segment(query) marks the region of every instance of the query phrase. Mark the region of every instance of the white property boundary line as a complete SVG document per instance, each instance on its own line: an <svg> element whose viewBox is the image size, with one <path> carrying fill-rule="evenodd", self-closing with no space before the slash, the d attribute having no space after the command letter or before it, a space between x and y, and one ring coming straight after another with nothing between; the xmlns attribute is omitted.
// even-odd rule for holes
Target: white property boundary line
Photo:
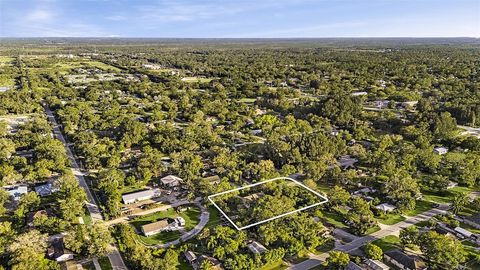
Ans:
<svg viewBox="0 0 480 270"><path fill-rule="evenodd" d="M245 186L230 190L207 196L210 201L222 214L237 230L243 230L255 226L277 219L285 216L305 210L328 202L328 198L326 196L319 193L306 186L298 181L288 177L279 177L267 180ZM222 195L252 187L274 181L278 180L286 180L291 181L313 193L324 200L320 202L289 212L270 218L251 224L247 225L243 227L238 227L218 205L214 201L212 198Z"/></svg>

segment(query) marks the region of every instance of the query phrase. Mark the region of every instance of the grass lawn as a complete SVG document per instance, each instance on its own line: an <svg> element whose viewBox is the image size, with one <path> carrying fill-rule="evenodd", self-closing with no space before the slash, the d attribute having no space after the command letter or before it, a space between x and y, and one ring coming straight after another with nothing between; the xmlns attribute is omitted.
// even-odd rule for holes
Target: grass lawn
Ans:
<svg viewBox="0 0 480 270"><path fill-rule="evenodd" d="M324 217L322 217L324 221L338 228L341 228L344 229L349 227L347 225L343 223L343 217L340 215L335 213L324 211L322 212Z"/></svg>
<svg viewBox="0 0 480 270"><path fill-rule="evenodd" d="M213 80L213 78L209 78L193 77L185 77L181 79L183 80L181 81L192 83L196 82L201 83L207 83Z"/></svg>
<svg viewBox="0 0 480 270"><path fill-rule="evenodd" d="M181 233L177 231L165 231L167 232L162 232L148 237L141 235L137 235L139 239L143 244L148 245L153 245L165 243L176 240L177 239L181 237Z"/></svg>
<svg viewBox="0 0 480 270"><path fill-rule="evenodd" d="M106 64L102 62L96 61L89 61L85 63L89 65L90 66L95 67L104 70L113 70L115 72L120 72L121 70L119 68Z"/></svg>
<svg viewBox="0 0 480 270"><path fill-rule="evenodd" d="M387 214L380 218L376 218L378 222L379 222L386 225L392 225L405 220L406 218L399 214Z"/></svg>
<svg viewBox="0 0 480 270"><path fill-rule="evenodd" d="M372 243L378 246L385 252L393 249L399 247L397 246L400 242L400 241L399 237L393 235L389 235L385 237L374 241Z"/></svg>
<svg viewBox="0 0 480 270"><path fill-rule="evenodd" d="M209 216L209 220L205 227L211 229L216 226L220 225L223 221L221 219L221 214L216 207L212 206L209 206L208 208Z"/></svg>
<svg viewBox="0 0 480 270"><path fill-rule="evenodd" d="M382 229L378 226L375 226L371 228L369 229L368 229L364 235L368 235L376 232Z"/></svg>
<svg viewBox="0 0 480 270"><path fill-rule="evenodd" d="M428 201L422 200L417 200L416 203L415 209L407 212L406 211L405 215L410 216L414 216L429 210L433 208L433 203Z"/></svg>
<svg viewBox="0 0 480 270"><path fill-rule="evenodd" d="M256 98L243 98L239 100L239 102L246 103L254 103L256 100Z"/></svg>
<svg viewBox="0 0 480 270"><path fill-rule="evenodd" d="M102 257L98 259L100 265L102 270L113 270L113 269L109 260L108 257Z"/></svg>
<svg viewBox="0 0 480 270"><path fill-rule="evenodd" d="M280 260L280 261L273 263L268 264L260 268L259 270L280 270L287 269L288 267L288 266L284 261Z"/></svg>
<svg viewBox="0 0 480 270"><path fill-rule="evenodd" d="M445 193L438 193L432 192L427 190L423 191L423 199L427 201L430 201L438 203L442 203L446 204L451 203L452 200L455 195L459 193L469 193L471 192L475 189L473 188L459 186L447 190Z"/></svg>

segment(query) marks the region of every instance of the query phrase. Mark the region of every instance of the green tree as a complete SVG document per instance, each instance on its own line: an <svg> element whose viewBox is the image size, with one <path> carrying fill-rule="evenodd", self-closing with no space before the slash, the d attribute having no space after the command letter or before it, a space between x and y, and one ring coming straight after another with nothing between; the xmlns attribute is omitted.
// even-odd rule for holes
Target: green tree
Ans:
<svg viewBox="0 0 480 270"><path fill-rule="evenodd" d="M344 252L338 251L330 251L329 256L326 260L324 264L328 269L343 269L347 266L350 261L350 258L348 254Z"/></svg>
<svg viewBox="0 0 480 270"><path fill-rule="evenodd" d="M444 269L449 270L458 269L459 265L464 262L466 258L464 248L460 241L444 235L439 234L434 231L430 231L422 235L420 243L420 248L425 256L428 260L429 266L433 269Z"/></svg>
<svg viewBox="0 0 480 270"><path fill-rule="evenodd" d="M377 260L382 260L383 256L383 253L382 249L378 246L369 242L368 243L367 242L363 248L363 249L367 257L367 258Z"/></svg>

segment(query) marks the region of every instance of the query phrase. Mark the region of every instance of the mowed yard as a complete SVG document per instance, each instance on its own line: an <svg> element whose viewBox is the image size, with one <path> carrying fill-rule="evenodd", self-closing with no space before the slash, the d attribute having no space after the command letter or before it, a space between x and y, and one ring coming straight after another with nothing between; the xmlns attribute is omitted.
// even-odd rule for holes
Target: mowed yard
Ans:
<svg viewBox="0 0 480 270"><path fill-rule="evenodd" d="M133 225L139 234L138 236L140 241L147 245L154 245L168 242L173 241L181 237L181 233L177 231L163 232L148 237L141 235L141 226L158 221L167 218L174 218L179 216L185 219L185 230L187 231L191 230L199 223L199 219L201 211L198 207L194 206L189 206L189 209L183 212L178 213L173 209L171 208L165 211L159 212L149 215L144 216L136 219L130 222L131 225Z"/></svg>

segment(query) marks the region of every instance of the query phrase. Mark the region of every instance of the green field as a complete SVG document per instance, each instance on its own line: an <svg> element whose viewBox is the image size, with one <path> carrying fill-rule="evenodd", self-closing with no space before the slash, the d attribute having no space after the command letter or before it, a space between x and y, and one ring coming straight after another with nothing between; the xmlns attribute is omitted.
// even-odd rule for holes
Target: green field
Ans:
<svg viewBox="0 0 480 270"><path fill-rule="evenodd" d="M427 211L433 208L433 203L428 201L423 200L420 200L416 201L415 209L410 211L406 211L405 215L410 216L414 216Z"/></svg>
<svg viewBox="0 0 480 270"><path fill-rule="evenodd" d="M380 218L380 217L375 219L379 222L386 225L392 225L405 220L406 218L399 214L386 214L386 215Z"/></svg>
<svg viewBox="0 0 480 270"><path fill-rule="evenodd" d="M438 203L442 203L447 204L452 202L454 196L459 193L467 193L467 194L475 190L473 188L463 187L458 186L448 190L444 193L436 193L428 191L428 190L423 192L423 198L424 200Z"/></svg>
<svg viewBox="0 0 480 270"><path fill-rule="evenodd" d="M287 269L288 267L288 265L283 261L279 261L277 262L268 264L259 269L260 270L280 270Z"/></svg>
<svg viewBox="0 0 480 270"><path fill-rule="evenodd" d="M209 78L193 77L185 77L181 79L183 80L182 81L189 83L197 83L195 82L202 83L208 83L212 81L213 79L214 78Z"/></svg>
<svg viewBox="0 0 480 270"><path fill-rule="evenodd" d="M335 227L345 229L349 227L343 222L343 218L340 214L329 212L324 211L323 214L323 220L330 224L334 225Z"/></svg>
<svg viewBox="0 0 480 270"><path fill-rule="evenodd" d="M393 235L389 235L385 237L374 241L372 243L380 247L384 252L390 250L397 248L400 241L399 237Z"/></svg>
<svg viewBox="0 0 480 270"><path fill-rule="evenodd" d="M102 270L111 270L113 269L111 264L108 258L109 257L102 257L98 259L100 265Z"/></svg>

